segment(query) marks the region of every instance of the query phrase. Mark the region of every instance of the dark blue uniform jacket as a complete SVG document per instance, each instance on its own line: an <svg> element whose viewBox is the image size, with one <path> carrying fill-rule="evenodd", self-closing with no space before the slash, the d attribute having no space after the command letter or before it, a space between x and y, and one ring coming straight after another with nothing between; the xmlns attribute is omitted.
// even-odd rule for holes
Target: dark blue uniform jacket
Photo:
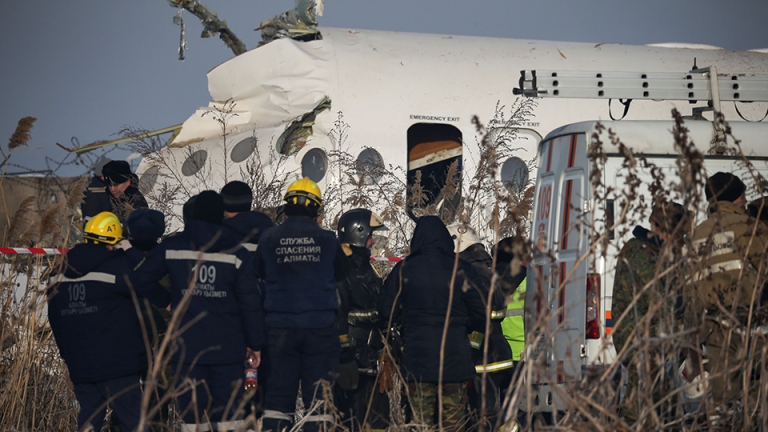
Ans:
<svg viewBox="0 0 768 432"><path fill-rule="evenodd" d="M237 236L241 238L244 247L251 252L255 252L261 236L267 230L275 226L274 222L266 214L255 211L250 211L237 214L233 217L224 220L223 225L231 229Z"/></svg>
<svg viewBox="0 0 768 432"><path fill-rule="evenodd" d="M63 273L51 277L52 284L48 291L50 297L48 313L51 327L62 357L67 364L71 379L75 383L103 381L137 373L147 367L145 345L139 322L137 307L134 303L126 276L132 268L123 250L108 251L103 245L79 244L67 253L67 266ZM169 294L163 289L145 289L133 284L137 294L160 306L169 302Z"/></svg>
<svg viewBox="0 0 768 432"><path fill-rule="evenodd" d="M331 327L335 324L337 307L336 280L347 275L350 265L339 244L334 233L323 229L312 219L300 217L289 217L281 224L265 232L261 237L255 259L257 275L264 280L264 307L267 325L271 328L293 328L310 329Z"/></svg>
<svg viewBox="0 0 768 432"><path fill-rule="evenodd" d="M201 353L198 364L229 364L245 361L246 347L259 351L264 343L263 319L260 288L254 274L248 251L239 245L241 239L226 227L202 221L188 221L183 233L167 238L147 255L145 260L136 270L135 279L137 284L154 285L167 274L170 278L173 310L178 308L185 294L191 289L191 296L179 328L183 328L195 320L181 336L180 347L174 354L174 359L190 363Z"/></svg>
<svg viewBox="0 0 768 432"><path fill-rule="evenodd" d="M402 357L402 369L408 381L438 383L441 343L448 305L451 309L444 353L444 363L443 382L459 382L468 380L476 374L468 335L469 321L484 320L485 308L478 288L472 285L471 280L476 279L475 271L469 263L459 260L453 288L453 300L449 303L451 281L455 262L454 245L448 230L438 217L429 216L418 219L411 243L411 254L394 268L386 280L378 304L380 316L387 322L394 311L393 320L401 322L404 345Z"/></svg>

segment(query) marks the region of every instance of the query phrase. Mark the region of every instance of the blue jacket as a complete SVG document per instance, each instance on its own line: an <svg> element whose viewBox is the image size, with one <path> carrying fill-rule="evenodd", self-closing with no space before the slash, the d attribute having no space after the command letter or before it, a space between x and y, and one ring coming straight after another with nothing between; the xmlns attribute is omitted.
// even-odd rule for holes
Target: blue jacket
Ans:
<svg viewBox="0 0 768 432"><path fill-rule="evenodd" d="M271 328L297 328L306 329L331 327L335 324L338 303L336 291L336 280L345 277L349 271L350 265L334 233L323 229L312 219L300 217L289 217L282 224L268 230L261 237L255 257L256 272L264 281L264 307L267 325Z"/></svg>
<svg viewBox="0 0 768 432"><path fill-rule="evenodd" d="M231 218L225 219L222 224L231 229L235 234L241 238L244 247L251 252L255 252L261 236L267 230L275 226L274 222L266 214L255 211L249 211L240 213Z"/></svg>
<svg viewBox="0 0 768 432"><path fill-rule="evenodd" d="M226 227L202 221L188 221L183 233L167 238L147 255L142 264L136 268L134 277L137 284L157 286L159 280L168 274L171 284L172 309L177 309L191 285L193 290L179 327L191 326L180 336L178 349L174 352L174 359L190 364L200 353L198 364L227 364L245 361L246 347L259 351L264 343L260 288L254 274L248 251L240 246L240 238Z"/></svg>
<svg viewBox="0 0 768 432"><path fill-rule="evenodd" d="M49 321L62 357L66 362L71 379L75 383L100 381L135 374L147 367L145 345L139 321L139 316L131 294L131 285L138 295L146 297L159 306L169 303L170 297L167 291L153 287L145 289L135 284L129 285L127 276L131 268L128 258L122 250L108 251L104 245L80 244L68 251L65 271L53 274L48 292L50 298L48 311Z"/></svg>
<svg viewBox="0 0 768 432"><path fill-rule="evenodd" d="M456 260L453 241L446 227L438 217L428 216L419 218L411 242L411 255L396 265L386 280L377 305L380 315L385 322L392 317L394 322L402 322L402 335L404 343L401 366L408 381L437 383L439 377L440 355L444 325L449 304L451 309L444 353L444 371L442 377L442 382L463 382L475 376L475 368L468 336L470 323L485 320L485 308L481 295L481 289L472 282L480 278L469 263L459 259L453 283L453 298L449 301Z"/></svg>

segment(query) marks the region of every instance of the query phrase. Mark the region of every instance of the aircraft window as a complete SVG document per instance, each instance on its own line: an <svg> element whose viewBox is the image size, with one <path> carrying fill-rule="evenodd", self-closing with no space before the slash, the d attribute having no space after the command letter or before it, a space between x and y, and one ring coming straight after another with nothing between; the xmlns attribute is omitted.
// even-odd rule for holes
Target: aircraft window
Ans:
<svg viewBox="0 0 768 432"><path fill-rule="evenodd" d="M202 169L207 159L207 150L198 150L191 154L185 161L182 166L182 174L189 177L195 174Z"/></svg>
<svg viewBox="0 0 768 432"><path fill-rule="evenodd" d="M253 137L249 137L241 141L235 145L231 152L230 156L232 161L236 163L239 163L244 161L249 158L256 148L257 144L257 140Z"/></svg>
<svg viewBox="0 0 768 432"><path fill-rule="evenodd" d="M372 185L376 183L380 180L384 173L385 168L382 156L375 150L371 148L366 148L358 155L356 162L356 169L357 175L361 175L365 174L365 185Z"/></svg>
<svg viewBox="0 0 768 432"><path fill-rule="evenodd" d="M327 157L325 152L321 149L317 148L313 148L305 154L302 160L302 175L309 178L316 183L321 181L325 176L327 169Z"/></svg>
<svg viewBox="0 0 768 432"><path fill-rule="evenodd" d="M150 167L143 173L139 181L139 189L142 194L147 194L152 190L156 183L158 178L159 171L159 167Z"/></svg>
<svg viewBox="0 0 768 432"><path fill-rule="evenodd" d="M521 193L525 190L529 180L529 170L527 164L522 159L513 156L507 159L501 166L501 179L504 185L510 192L517 193Z"/></svg>
<svg viewBox="0 0 768 432"><path fill-rule="evenodd" d="M427 123L418 123L411 126L407 132L408 145L407 200L407 211L413 217L418 217L424 214L436 214L442 216L446 220L451 220L458 210L461 196L462 146L462 134L460 130L452 125ZM416 182L420 175L420 188L415 188ZM456 168L453 174L449 175L452 167ZM449 183L456 188L445 188ZM413 194L417 190L421 191L419 195Z"/></svg>

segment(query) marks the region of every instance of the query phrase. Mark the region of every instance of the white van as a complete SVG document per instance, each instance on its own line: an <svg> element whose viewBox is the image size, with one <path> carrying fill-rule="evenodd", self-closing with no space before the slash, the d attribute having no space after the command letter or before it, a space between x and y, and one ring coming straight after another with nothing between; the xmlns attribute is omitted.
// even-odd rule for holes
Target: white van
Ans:
<svg viewBox="0 0 768 432"><path fill-rule="evenodd" d="M539 143L534 203L530 234L536 253L528 268L526 307L526 327L528 344L527 359L532 360L544 356L545 368L535 370L533 379L534 411L553 414L564 409L564 403L553 390L553 386L580 381L589 373L601 372L617 357L611 338L612 323L611 310L614 272L618 250L631 237L632 225L611 232L606 258L602 258L598 247L596 254L589 254L593 216L598 232L618 218L620 191L624 188L623 157L609 139L608 130L612 130L635 155L641 155L662 169L670 182L677 181L677 158L672 131L674 123L670 121L637 121L603 122L601 131L596 120L563 126L551 132ZM747 199L758 198L741 157L709 153L716 134L713 122L692 120L685 123L691 140L705 156L704 162L708 175L721 171L732 172L741 177L748 186ZM768 123L730 123L733 137L741 141L741 149L758 171L768 178ZM603 185L614 188L608 199L595 203L590 179L593 163L588 156L588 148L595 136L599 136L608 160L601 167ZM638 165L638 175L642 181L635 205L642 199L649 208L652 200L648 187L651 183L651 173ZM552 310L552 318L548 323L548 331L535 332L533 324L545 308ZM648 228L649 209L644 219L637 222ZM734 147L730 136L726 143L729 149ZM539 334L543 343L533 344ZM703 219L700 210L696 221Z"/></svg>

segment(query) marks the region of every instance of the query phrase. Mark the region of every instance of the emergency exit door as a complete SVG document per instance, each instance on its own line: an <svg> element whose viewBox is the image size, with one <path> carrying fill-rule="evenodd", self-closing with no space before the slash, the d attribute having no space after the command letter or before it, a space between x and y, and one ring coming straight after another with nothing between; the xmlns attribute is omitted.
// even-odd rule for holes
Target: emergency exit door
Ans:
<svg viewBox="0 0 768 432"><path fill-rule="evenodd" d="M418 123L411 126L408 130L407 211L414 217L419 217L428 209L433 209L445 219L451 219L458 209L461 196L462 148L462 135L458 128L451 125L430 123ZM455 189L446 187L449 181L458 185ZM455 170L450 171L453 165Z"/></svg>

